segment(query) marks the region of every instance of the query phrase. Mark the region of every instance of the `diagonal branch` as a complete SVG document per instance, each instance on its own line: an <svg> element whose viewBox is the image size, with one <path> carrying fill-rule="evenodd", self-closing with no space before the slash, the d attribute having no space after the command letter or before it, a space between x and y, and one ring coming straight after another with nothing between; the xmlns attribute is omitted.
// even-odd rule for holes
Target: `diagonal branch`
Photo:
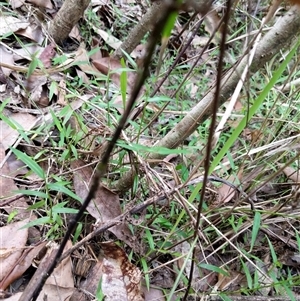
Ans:
<svg viewBox="0 0 300 301"><path fill-rule="evenodd" d="M250 72L255 73L267 62L285 48L292 44L295 38L300 32L300 6L295 5L284 15L262 39L258 46L251 65L250 68ZM214 96L214 88L169 132L169 133L155 145L157 147L174 148L178 147L181 143L197 129L199 125L211 115ZM248 63L248 58L246 54L243 59L236 65L235 70L228 73L223 77L219 100L220 105L224 103L230 96L233 92L245 67ZM133 180L136 175L136 171L131 168L113 187L118 191L125 191L132 186ZM157 160L162 158L165 156L159 154L151 153L147 158Z"/></svg>

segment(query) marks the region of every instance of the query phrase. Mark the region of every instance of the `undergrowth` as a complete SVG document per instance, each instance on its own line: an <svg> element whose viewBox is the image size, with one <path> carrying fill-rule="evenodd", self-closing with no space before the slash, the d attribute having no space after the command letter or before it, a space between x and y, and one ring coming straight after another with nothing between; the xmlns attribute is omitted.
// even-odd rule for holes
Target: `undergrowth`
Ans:
<svg viewBox="0 0 300 301"><path fill-rule="evenodd" d="M284 85L299 76L298 57L298 42L287 53L280 53L261 70L245 83L232 113L214 144L210 159L210 174L229 181L241 189L240 194L233 190L224 190L224 183L208 182L199 229L195 229L196 219L202 182L180 188L175 194L167 195L169 190L203 174L203 163L210 125L209 119L199 125L198 129L175 150L155 147L155 143L171 131L186 114L208 91L216 78L215 68L219 53L214 44L206 53L207 57L196 66L191 76L174 96L170 97L181 83L192 62L192 58L188 57L172 70L166 82L155 96L150 97L156 84L170 67L177 52L166 51L159 76L155 75L155 68L158 57L157 52L145 86L144 101L148 103L138 119L129 121L118 142L110 161L103 185L116 188L115 183L132 168L140 169L132 187L120 195L124 212L131 204L138 204L164 191L167 197L133 217L134 221L129 225L138 251L130 253L131 259L144 272L146 286L157 285L163 288L168 301L176 291L178 299L187 285L192 252L196 253L191 295L206 292L218 293L227 301L226 294L261 295L285 295L292 299L299 283L298 271L285 258L299 252L297 187L284 170L285 164L293 168L297 174L299 167L299 94L295 85L284 91ZM29 171L18 179L19 192L30 197L29 209L39 217L27 226L42 225L46 238L59 240L63 236L70 217L76 212L82 199L73 192L71 163L79 159L93 168L101 155L102 147L109 138L120 120L125 103L116 103L117 96L128 95L127 86L116 87L110 74L101 78L91 76L90 84L84 83L81 77L66 72L65 98L67 105L63 108L54 105L49 111L50 120L41 120L39 126L27 132L10 121L5 115L5 101L1 107L1 119L18 130L22 140L17 147L11 147L11 152L28 167ZM241 54L247 43L243 36L247 34L248 24L238 26L243 21L233 15L228 46L228 56L234 62ZM88 9L80 29L88 50L95 34L89 24L98 18L92 11ZM123 21L121 11L113 10L113 25L120 38L130 29ZM79 223L73 238L74 244L94 222L87 218ZM172 276L173 282L160 286L159 276L164 275L166 269ZM166 159L153 162L147 158L152 152L164 155ZM227 102L218 110L217 125L225 113ZM233 64L227 59L224 63L224 70L230 70ZM83 103L77 108L71 109L70 105L74 100ZM259 28L260 22L254 18L252 28ZM167 103L167 107L154 119L155 114ZM14 212L7 216L8 223L14 220ZM198 241L192 241L194 231L198 231ZM242 7L238 6L234 13L239 17ZM55 62L60 65L65 58L61 56ZM125 68L124 75L128 74L130 69ZM99 240L104 240L108 237L103 235ZM238 37L236 42L229 42Z"/></svg>

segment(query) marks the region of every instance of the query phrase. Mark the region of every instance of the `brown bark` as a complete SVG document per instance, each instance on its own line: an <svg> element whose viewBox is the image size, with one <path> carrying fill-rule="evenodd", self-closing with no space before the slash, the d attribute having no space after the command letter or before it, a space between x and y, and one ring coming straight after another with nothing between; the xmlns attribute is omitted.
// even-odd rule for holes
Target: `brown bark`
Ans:
<svg viewBox="0 0 300 301"><path fill-rule="evenodd" d="M130 54L136 47L141 41L147 32L152 30L155 25L160 19L163 14L165 7L164 1L155 1L144 16L142 18L138 24L133 28L124 41L120 47L115 52L115 57L122 58L123 54L122 50L127 53ZM202 15L205 15L211 7L212 0L187 0L186 3L187 8L190 8L196 11Z"/></svg>
<svg viewBox="0 0 300 301"><path fill-rule="evenodd" d="M91 0L65 0L62 6L53 20L50 22L49 33L57 44L62 44L63 42L68 36L72 29L83 15L85 10L88 6Z"/></svg>

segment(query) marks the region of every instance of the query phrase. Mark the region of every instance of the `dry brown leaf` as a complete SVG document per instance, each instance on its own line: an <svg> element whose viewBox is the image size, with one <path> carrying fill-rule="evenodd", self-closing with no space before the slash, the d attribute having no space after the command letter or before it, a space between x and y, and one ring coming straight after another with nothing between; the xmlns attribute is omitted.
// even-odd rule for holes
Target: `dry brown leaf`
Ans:
<svg viewBox="0 0 300 301"><path fill-rule="evenodd" d="M20 135L17 130L16 130L12 128L3 121L1 119L0 124L0 129L1 127L0 136L0 141L5 149L5 150L12 146ZM21 126L24 131L27 131L31 129L36 123L37 118L34 116L30 114L26 113L13 113L8 116L10 121L17 124Z"/></svg>
<svg viewBox="0 0 300 301"><path fill-rule="evenodd" d="M97 60L103 57L102 53L100 49L100 44L98 39L94 38L92 40L92 47L93 53L90 57L91 60ZM97 48L98 51L94 52Z"/></svg>
<svg viewBox="0 0 300 301"><path fill-rule="evenodd" d="M93 26L93 28L101 37L110 47L116 50L117 49L121 46L122 42L118 39L116 38L111 34L109 34L105 31L100 29L95 26Z"/></svg>
<svg viewBox="0 0 300 301"><path fill-rule="evenodd" d="M0 36L6 35L17 31L21 29L25 29L31 23L22 21L22 20L12 16L8 16L3 14L1 15L0 16Z"/></svg>
<svg viewBox="0 0 300 301"><path fill-rule="evenodd" d="M27 173L29 171L26 164L23 162L17 159L17 157L13 154L11 154L8 158L6 162L8 164L9 172L9 176L11 177L15 177L18 175L23 175Z"/></svg>
<svg viewBox="0 0 300 301"><path fill-rule="evenodd" d="M287 166L283 169L283 173L291 180L296 183L298 183L300 180L300 174L299 170L295 170L294 168Z"/></svg>
<svg viewBox="0 0 300 301"><path fill-rule="evenodd" d="M111 78L115 85L119 86L120 88L120 77L121 71L119 70L123 68L119 60L114 58L106 57L104 57L93 61L93 65L102 73L106 75L111 72ZM128 89L127 93L130 93L135 83L136 78L136 74L135 73L131 71L126 71L127 77L127 83Z"/></svg>
<svg viewBox="0 0 300 301"><path fill-rule="evenodd" d="M86 50L83 46L80 46L77 51L77 55L75 57L74 64L77 64L80 69L87 74L91 74L95 75L99 74L99 71L92 65L91 65L89 57Z"/></svg>
<svg viewBox="0 0 300 301"><path fill-rule="evenodd" d="M85 291L95 296L100 280L101 280L101 289L107 301L117 300L132 301L142 301L144 298L141 287L141 273L138 268L128 261L127 256L124 251L113 242L100 243L100 246L103 251L95 265L91 268L86 279L82 281L80 287L81 291ZM78 296L78 292L77 294L72 296L71 300L81 301L86 300L84 295Z"/></svg>
<svg viewBox="0 0 300 301"><path fill-rule="evenodd" d="M138 268L128 261L126 253L119 247L115 243L109 242L104 242L106 243L101 243L101 247L104 253L102 260L102 290L108 301L109 300L123 300L140 301L144 300L141 290L141 273Z"/></svg>
<svg viewBox="0 0 300 301"><path fill-rule="evenodd" d="M68 105L67 101L65 100L66 92L66 84L65 79L62 79L59 83L58 87L57 96L57 104L62 105L60 106L64 106Z"/></svg>
<svg viewBox="0 0 300 301"><path fill-rule="evenodd" d="M40 53L43 51L44 47L41 47L37 45L28 45L30 46L25 45L27 46L19 49L15 49L13 55L14 61L16 61L24 59L31 60L33 55Z"/></svg>
<svg viewBox="0 0 300 301"><path fill-rule="evenodd" d="M46 85L48 80L47 76L36 75L32 75L24 82L24 86L25 86L27 91L30 96L30 100L41 107L46 107L49 103L49 101L48 96L46 92Z"/></svg>
<svg viewBox="0 0 300 301"><path fill-rule="evenodd" d="M91 83L87 75L87 74L80 70L76 68L76 71L77 75L83 82L84 83L88 85L91 85Z"/></svg>
<svg viewBox="0 0 300 301"><path fill-rule="evenodd" d="M37 6L42 7L49 9L53 9L53 6L51 0L27 0L27 2L31 3Z"/></svg>
<svg viewBox="0 0 300 301"><path fill-rule="evenodd" d="M212 286L216 284L217 280L217 273L208 270L204 268L198 267L193 270L192 283L192 288L196 291L200 292L204 292L208 291ZM204 258L204 256L207 256L207 252L196 252L196 257L198 264L203 262L214 265L219 266L220 262L218 261L217 257L210 256L209 258ZM191 268L191 258L186 261L186 257L182 257L175 262L176 266L176 270L180 271L185 263L185 273L187 277L190 274ZM188 254L190 251L191 245L187 242L182 242L173 249L180 254Z"/></svg>
<svg viewBox="0 0 300 301"><path fill-rule="evenodd" d="M5 198L7 198L16 194L18 189L12 178L6 176L10 176L11 173L8 166L7 161L2 167L0 170L0 196L5 202ZM14 202L7 205L0 207L4 210L8 213L10 213L17 210L16 218L21 219L25 219L29 217L30 213L27 209L27 205L26 198L22 197L22 198L15 200ZM0 162L4 161L5 155L5 150L0 142ZM1 200L0 202L0 206L1 206Z"/></svg>
<svg viewBox="0 0 300 301"><path fill-rule="evenodd" d="M41 54L40 54L39 58L42 62L43 63L45 68L50 68L52 65L52 60L56 54L55 46L56 48L56 46L54 42L51 43L45 47Z"/></svg>
<svg viewBox="0 0 300 301"><path fill-rule="evenodd" d="M68 288L70 287L72 288L74 287L74 283L72 269L72 264L71 259L72 258L68 257L61 262L59 264L51 275L46 281L46 285L51 285ZM72 243L69 240L64 250L65 251L66 251L72 247ZM51 250L52 252L56 249L52 250L54 249Z"/></svg>
<svg viewBox="0 0 300 301"><path fill-rule="evenodd" d="M23 4L24 6L24 4L26 0L10 0L9 2L13 9L15 9L21 7Z"/></svg>
<svg viewBox="0 0 300 301"><path fill-rule="evenodd" d="M101 185L98 190L95 197L92 202L88 205L87 210L94 218L101 222L109 221L114 218L118 216L122 213L118 195L115 194L108 189ZM77 171L74 171L74 177L73 181L74 187L76 193L80 198L84 200L87 196L90 185L91 178L93 173L93 169L89 166L85 166L85 162L78 160L71 163L71 168ZM117 238L123 241L129 245L131 245L130 239L132 235L127 225L125 224L120 224L109 229Z"/></svg>
<svg viewBox="0 0 300 301"><path fill-rule="evenodd" d="M163 290L161 290L156 288L150 287L149 291L145 286L142 286L142 289L145 297L145 301L165 301L166 299L164 295ZM175 299L171 298L172 301L177 299Z"/></svg>
<svg viewBox="0 0 300 301"><path fill-rule="evenodd" d="M244 107L241 101L239 100L238 100L235 102L234 109L237 113L238 112L242 111Z"/></svg>
<svg viewBox="0 0 300 301"><path fill-rule="evenodd" d="M0 263L1 268L0 271L0 289L5 290L7 286L3 286L6 284L6 281L4 285L3 281L8 274L10 274L13 268L16 264L20 258L25 247L28 235L28 228L19 229L24 226L28 223L28 220L24 220L18 222L12 223L0 228L0 252L1 250Z"/></svg>
<svg viewBox="0 0 300 301"><path fill-rule="evenodd" d="M0 286L3 290L4 289L6 288L16 280L20 278L32 264L33 261L39 254L44 248L46 246L46 242L40 242L42 243L38 243L36 246L28 247L23 249L19 259L13 266L11 266L12 269L8 275L6 275L5 279L2 280Z"/></svg>
<svg viewBox="0 0 300 301"><path fill-rule="evenodd" d="M7 49L1 45L0 46L0 62L8 63L9 64L13 65L14 63L13 54L7 51ZM7 68L1 67L2 71L4 74L4 75L8 77L11 74L12 70Z"/></svg>
<svg viewBox="0 0 300 301"><path fill-rule="evenodd" d="M71 261L69 257L64 260L56 267L51 275L47 280L42 290L37 299L37 301L43 301L47 298L47 301L68 300L75 290L72 272ZM28 293L35 289L38 282L37 278L38 280L53 260L55 256L58 246L56 243L47 243L47 251L45 255L39 264L37 269L35 273L26 287L23 293L25 297ZM70 240L66 245L65 250L69 249L72 244L71 244Z"/></svg>
<svg viewBox="0 0 300 301"><path fill-rule="evenodd" d="M236 291L240 289L242 287L247 287L247 285L245 275L242 274L238 272L232 271L231 271L229 276L225 276L224 274L218 274L218 282L216 285L220 291Z"/></svg>
<svg viewBox="0 0 300 301"><path fill-rule="evenodd" d="M28 38L33 41L34 41L39 44L42 44L44 37L44 35L41 27L39 26L29 26L24 29L21 29L16 32L17 35L20 35ZM23 49L23 48L24 47L20 48Z"/></svg>
<svg viewBox="0 0 300 301"><path fill-rule="evenodd" d="M225 204L231 201L235 195L236 190L233 188L225 184L223 184L218 188L217 193L218 191L218 204ZM233 183L236 181L236 177L231 175L227 180L232 183Z"/></svg>
<svg viewBox="0 0 300 301"><path fill-rule="evenodd" d="M69 35L70 37L75 39L79 42L81 42L81 37L79 27L78 25L75 25L71 31Z"/></svg>

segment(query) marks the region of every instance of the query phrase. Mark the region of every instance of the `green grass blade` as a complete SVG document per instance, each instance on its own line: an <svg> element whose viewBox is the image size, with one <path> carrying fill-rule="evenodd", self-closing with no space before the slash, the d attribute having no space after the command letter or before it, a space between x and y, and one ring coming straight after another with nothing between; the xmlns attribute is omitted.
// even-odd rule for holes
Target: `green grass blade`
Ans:
<svg viewBox="0 0 300 301"><path fill-rule="evenodd" d="M11 147L12 152L17 156L17 158L27 165L30 169L42 179L45 180L45 175L44 170L40 167L38 163L36 162L30 157L26 154L16 149L12 148Z"/></svg>
<svg viewBox="0 0 300 301"><path fill-rule="evenodd" d="M198 266L201 268L203 268L207 270L221 274L228 277L231 275L226 271L224 270L223 269L213 265L204 263L200 263Z"/></svg>
<svg viewBox="0 0 300 301"><path fill-rule="evenodd" d="M261 222L261 214L259 212L255 212L255 214L254 218L252 231L251 242L250 252L252 251L255 244L256 239L259 231L260 230Z"/></svg>
<svg viewBox="0 0 300 301"><path fill-rule="evenodd" d="M82 203L82 199L74 193L69 189L63 185L59 183L50 183L46 185L49 190L60 192L65 194L78 201Z"/></svg>
<svg viewBox="0 0 300 301"><path fill-rule="evenodd" d="M268 84L265 87L250 108L248 114L240 122L236 128L232 133L222 148L218 153L212 162L210 166L209 174L211 174L221 161L225 155L229 150L238 138L240 134L246 126L250 119L252 118L263 102L280 77L285 70L287 66L290 62L295 54L300 44L300 39L286 57L279 67L274 73ZM188 201L191 202L195 199L199 192L202 187L202 183L199 183L195 188L192 193Z"/></svg>
<svg viewBox="0 0 300 301"><path fill-rule="evenodd" d="M261 93L254 102L250 108L248 114L240 122L229 138L224 145L213 161L211 165L209 173L211 173L215 168L221 161L226 153L228 152L230 148L235 142L240 134L244 129L249 121L254 115L264 101L268 94L275 85L280 78L280 77L285 70L287 66L290 62L295 54L299 46L300 42L298 42L289 53L279 67L274 73L272 77Z"/></svg>

